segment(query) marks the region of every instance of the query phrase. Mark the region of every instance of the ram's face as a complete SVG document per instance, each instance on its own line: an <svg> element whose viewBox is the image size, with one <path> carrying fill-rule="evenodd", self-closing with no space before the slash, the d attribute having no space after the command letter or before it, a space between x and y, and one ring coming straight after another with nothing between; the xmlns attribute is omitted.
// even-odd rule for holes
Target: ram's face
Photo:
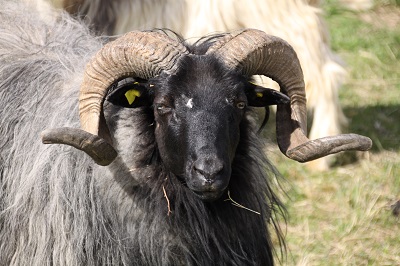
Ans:
<svg viewBox="0 0 400 266"><path fill-rule="evenodd" d="M240 137L240 124L247 105L247 100L243 84L240 78L224 74L221 68L204 61L188 60L178 73L155 86L154 108L155 124L155 135L160 154L164 165L179 178L197 195L202 199L208 201L218 199L228 186L231 173L231 166ZM190 72L186 69L196 70Z"/></svg>

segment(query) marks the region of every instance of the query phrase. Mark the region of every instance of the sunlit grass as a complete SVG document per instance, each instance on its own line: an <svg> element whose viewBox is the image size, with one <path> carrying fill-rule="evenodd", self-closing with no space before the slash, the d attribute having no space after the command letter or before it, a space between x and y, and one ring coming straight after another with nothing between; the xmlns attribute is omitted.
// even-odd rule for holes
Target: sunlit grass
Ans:
<svg viewBox="0 0 400 266"><path fill-rule="evenodd" d="M386 12L400 16L400 3L396 0L376 1L376 6L371 10L359 13L347 10L339 6L335 0L325 2L324 8L331 35L332 47L346 62L350 77L339 94L346 115L350 121L349 130L372 137L374 144L373 151L361 154L348 154L342 157L360 158L355 163L352 159L350 164L343 164L323 173L310 172L302 165L285 159L277 152L272 151L274 161L278 161L278 167L283 176L288 179L286 204L290 218L287 225L286 239L289 250L287 260L283 265L400 265L400 217L393 216L391 205L400 199L400 24L394 27L390 17L385 17Z"/></svg>

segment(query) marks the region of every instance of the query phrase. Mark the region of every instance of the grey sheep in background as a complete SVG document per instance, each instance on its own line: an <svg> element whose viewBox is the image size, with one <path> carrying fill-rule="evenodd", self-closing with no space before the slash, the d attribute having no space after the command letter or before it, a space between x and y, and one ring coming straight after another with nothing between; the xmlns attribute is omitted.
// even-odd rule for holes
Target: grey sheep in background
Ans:
<svg viewBox="0 0 400 266"><path fill-rule="evenodd" d="M164 31L131 32L112 42L91 35L86 27L63 13L41 13L16 1L1 0L0 6L0 142L0 265L273 265L272 230L282 239L276 218L283 209L274 191L276 172L263 154L252 112L254 107L266 108L270 105L277 105L277 132L280 149L287 157L300 161L308 161L328 154L351 149L367 150L372 145L369 139L355 134L341 135L311 141L305 136L306 112L302 72L296 54L286 42L257 30L246 30L204 38L190 46L177 36L170 36ZM281 84L281 92L255 85L251 81L252 74L265 74ZM43 145L40 140L40 133L45 143L59 143L68 145Z"/></svg>

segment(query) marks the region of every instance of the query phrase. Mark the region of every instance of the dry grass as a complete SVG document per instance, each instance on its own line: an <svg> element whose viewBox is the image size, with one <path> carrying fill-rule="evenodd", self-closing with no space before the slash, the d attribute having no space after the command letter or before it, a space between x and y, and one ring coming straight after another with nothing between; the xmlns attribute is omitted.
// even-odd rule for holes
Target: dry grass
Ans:
<svg viewBox="0 0 400 266"><path fill-rule="evenodd" d="M273 152L273 160L279 162L278 168L288 180L288 198L285 202L290 216L287 226L286 239L289 251L285 265L400 265L400 217L395 216L392 211L394 205L400 198L400 26L400 6L394 1L378 1L372 10L361 13L345 10L332 0L325 4L328 25L330 26L333 47L347 63L350 74L349 80L341 92L341 100L346 114L351 122L348 130L371 137L375 143L372 151L363 154L349 153L340 157L335 168L325 173L311 173L302 165L285 159L277 152Z"/></svg>
<svg viewBox="0 0 400 266"><path fill-rule="evenodd" d="M287 227L287 242L290 251L286 265L400 265L399 241L400 231L400 219L392 215L391 206L396 200L399 195L400 181L400 160L397 153L391 152L383 152L378 154L370 153L369 157L347 166L339 167L323 174L309 173L300 166L291 162L286 164L287 170L284 174L291 177L291 188L288 192L290 197L286 203L290 217Z"/></svg>

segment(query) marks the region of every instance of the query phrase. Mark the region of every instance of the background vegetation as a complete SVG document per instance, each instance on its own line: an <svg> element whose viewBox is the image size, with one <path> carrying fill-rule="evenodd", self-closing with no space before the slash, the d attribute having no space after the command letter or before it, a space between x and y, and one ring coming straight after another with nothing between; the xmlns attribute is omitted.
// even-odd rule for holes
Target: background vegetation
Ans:
<svg viewBox="0 0 400 266"><path fill-rule="evenodd" d="M359 12L348 10L333 0L324 2L325 18L330 30L332 47L346 63L349 74L347 82L340 92L341 103L350 122L347 130L368 136L373 140L374 144L372 151L362 154L347 154L339 158L336 165L332 170L322 173L311 172L303 165L284 159L276 152L272 150L273 160L279 162L278 169L287 180L284 186L288 194L284 201L289 213L287 225L283 223L288 250L284 265L400 265L400 216L396 212L396 202L400 200L400 0L376 0L375 5L371 10Z"/></svg>

